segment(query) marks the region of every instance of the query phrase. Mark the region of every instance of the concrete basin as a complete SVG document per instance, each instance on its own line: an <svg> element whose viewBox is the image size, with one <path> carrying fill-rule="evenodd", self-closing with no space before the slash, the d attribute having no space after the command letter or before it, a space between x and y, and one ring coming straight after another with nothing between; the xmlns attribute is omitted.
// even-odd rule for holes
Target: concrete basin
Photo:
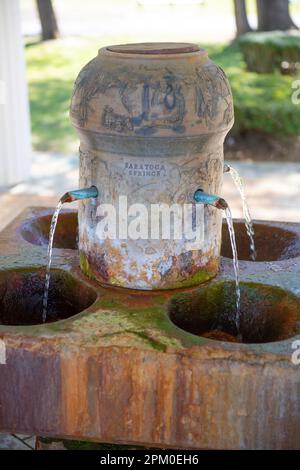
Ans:
<svg viewBox="0 0 300 470"><path fill-rule="evenodd" d="M55 248L68 249L77 249L78 229L77 211L62 210L59 217L58 221L53 245ZM38 217L33 217L30 219L25 221L20 228L20 233L23 238L31 244L43 246L48 245L50 225L51 223L52 213L51 213Z"/></svg>
<svg viewBox="0 0 300 470"><path fill-rule="evenodd" d="M300 298L281 288L259 283L240 283L241 295L240 328L239 335L236 326L235 283L224 281L213 283L206 287L190 293L179 293L172 298L168 307L170 318L174 324L185 330L198 336L202 336L216 340L249 343L263 343L283 340L300 334Z"/></svg>
<svg viewBox="0 0 300 470"><path fill-rule="evenodd" d="M8 270L0 270L0 325L33 325L42 323L43 296L45 281L45 271L26 267L26 269ZM47 317L46 322L52 322L71 317L84 310L88 307L96 300L97 296L96 291L84 284L80 282L69 273L59 270L54 269L51 274L48 299Z"/></svg>
<svg viewBox="0 0 300 470"><path fill-rule="evenodd" d="M255 261L276 261L294 258L300 256L300 240L299 231L294 224L259 221L254 221L255 242L257 255ZM243 220L234 220L234 226L239 260L252 261L250 256L249 245L249 240ZM225 257L232 258L232 254L229 236L226 221L222 227L222 243L221 254Z"/></svg>
<svg viewBox="0 0 300 470"><path fill-rule="evenodd" d="M54 282L62 292L63 305L57 311L71 313L63 317L58 315L49 323L39 324L31 298L36 289L24 289L33 275L40 293L40 273L46 262L46 246L24 239L24 225L51 214L51 209L28 209L0 234L0 285L12 286L15 276L21 286L16 299L11 298L20 313L15 325L11 324L14 317L11 311L0 327L0 337L6 349L6 364L0 365L0 432L32 434L57 438L192 449L300 449L300 367L291 360L299 339L300 257L258 262L241 261L242 301L244 316L241 341L237 342L232 314L233 284L232 260L222 258L220 275L202 287L174 292L141 292L103 287L81 274L77 250L55 247L53 256ZM279 227L300 236L300 224L283 224ZM2 287L0 309L4 319L6 310L3 306L6 288ZM270 230L277 224L263 222ZM65 309L66 302L70 302L70 309Z"/></svg>

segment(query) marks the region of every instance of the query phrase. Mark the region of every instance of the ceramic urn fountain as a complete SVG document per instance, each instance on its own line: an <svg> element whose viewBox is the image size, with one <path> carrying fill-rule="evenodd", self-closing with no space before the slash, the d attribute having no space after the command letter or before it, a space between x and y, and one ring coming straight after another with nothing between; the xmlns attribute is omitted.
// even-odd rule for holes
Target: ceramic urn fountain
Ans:
<svg viewBox="0 0 300 470"><path fill-rule="evenodd" d="M300 223L254 221L256 261L250 256L249 238L243 221L233 219L239 260L240 317L237 325L236 278L232 261L232 239L223 223L221 267L218 273L221 232L221 215L227 204L221 197L223 166L223 140L233 122L232 99L228 83L221 69L209 60L206 52L191 44L141 44L104 48L82 71L76 81L71 108L71 119L80 136L80 188L64 194L56 208L28 207L0 233L0 432L44 437L43 442L65 439L64 448L73 448L81 441L136 445L157 449L288 449L300 449ZM113 207L119 220L127 219L129 232L132 222L142 224L153 207L173 208L172 229L175 233L175 214L191 203L192 226L200 228L199 247L190 246L184 237L127 237L123 225L118 223L115 236L103 237L106 209ZM49 230L61 203L79 200L79 224L76 210L62 208L55 231L46 317L44 313L45 282L47 274ZM116 289L111 285L124 286L129 289Z"/></svg>
<svg viewBox="0 0 300 470"><path fill-rule="evenodd" d="M76 81L71 106L71 120L80 137L80 187L96 186L99 194L97 201L87 199L79 202L79 243L81 267L86 274L102 283L138 289L168 289L199 284L215 276L218 270L220 253L222 212L203 204L196 221L202 231L201 241L196 247L189 248L185 238L150 236L150 222L148 238L133 239L118 226L113 237L100 235L98 223L104 214L99 212L99 205L114 205L118 222L128 214L130 220L130 206L138 214L140 206L150 214L152 205L179 210L186 204L192 204L195 191L201 190L205 196L220 194L222 187L223 163L223 141L233 122L233 108L230 87L222 69L211 61L204 50L193 44L175 43L149 43L106 47L99 50L98 55L83 68ZM214 205L218 205L219 198L213 198ZM171 234L175 230L171 220Z"/></svg>

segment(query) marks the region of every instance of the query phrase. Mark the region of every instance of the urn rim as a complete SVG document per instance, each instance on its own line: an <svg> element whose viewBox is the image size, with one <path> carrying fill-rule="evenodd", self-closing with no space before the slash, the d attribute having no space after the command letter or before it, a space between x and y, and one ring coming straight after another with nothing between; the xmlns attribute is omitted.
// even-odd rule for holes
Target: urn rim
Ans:
<svg viewBox="0 0 300 470"><path fill-rule="evenodd" d="M135 43L111 45L99 49L99 54L102 54L122 57L124 58L128 57L132 58L135 57L137 58L142 56L144 59L155 57L155 58L166 57L177 57L181 55L207 55L206 51L198 45L194 43L182 42L145 42L141 43Z"/></svg>

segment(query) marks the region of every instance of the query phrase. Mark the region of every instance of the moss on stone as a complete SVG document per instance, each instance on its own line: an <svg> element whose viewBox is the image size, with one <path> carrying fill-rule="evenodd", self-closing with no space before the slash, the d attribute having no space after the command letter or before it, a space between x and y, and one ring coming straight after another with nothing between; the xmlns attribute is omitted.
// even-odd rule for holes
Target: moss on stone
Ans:
<svg viewBox="0 0 300 470"><path fill-rule="evenodd" d="M139 446L122 445L118 445L106 443L100 443L84 441L80 441L64 440L63 443L64 447L68 450L110 450L115 451L124 450L128 450L143 449L143 447Z"/></svg>
<svg viewBox="0 0 300 470"><path fill-rule="evenodd" d="M99 303L99 308L106 309L113 309L119 306L119 304L116 299L110 298L104 297L106 298L102 298Z"/></svg>
<svg viewBox="0 0 300 470"><path fill-rule="evenodd" d="M148 335L147 333L142 330L123 330L115 332L109 333L108 333L102 336L102 338L108 338L116 336L125 334L134 335L141 339L141 340L153 349L164 352L166 351L167 345L162 343Z"/></svg>
<svg viewBox="0 0 300 470"><path fill-rule="evenodd" d="M79 252L80 267L84 274L89 278L93 280L95 280L95 277L92 270L90 266L87 258L84 252L82 251Z"/></svg>
<svg viewBox="0 0 300 470"><path fill-rule="evenodd" d="M175 289L180 288L197 286L198 285L206 282L213 278L215 274L207 272L208 271L198 271L198 272L191 276L185 279L183 279L173 283L172 285L167 288L170 289Z"/></svg>
<svg viewBox="0 0 300 470"><path fill-rule="evenodd" d="M100 443L88 441L54 439L54 438L39 437L40 442L46 445L50 445L53 443L62 443L65 449L70 450L118 450L143 449L142 446L118 445L107 443Z"/></svg>

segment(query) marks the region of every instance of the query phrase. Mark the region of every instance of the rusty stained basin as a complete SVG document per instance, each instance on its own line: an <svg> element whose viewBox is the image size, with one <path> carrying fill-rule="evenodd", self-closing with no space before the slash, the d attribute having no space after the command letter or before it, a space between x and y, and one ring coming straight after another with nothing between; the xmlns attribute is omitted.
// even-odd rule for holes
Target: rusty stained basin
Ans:
<svg viewBox="0 0 300 470"><path fill-rule="evenodd" d="M254 221L254 237L257 255L256 261L282 261L300 256L300 232L296 229L295 224L285 224L273 222L258 221ZM247 234L244 222L241 220L234 220L234 227L239 260L251 261L249 247L249 238ZM228 230L225 220L222 227L222 238L221 255L228 258L232 258L232 252Z"/></svg>
<svg viewBox="0 0 300 470"><path fill-rule="evenodd" d="M222 341L253 343L262 343L280 341L294 336L300 333L300 298L281 288L257 283L241 283L240 287L241 291L240 331L238 336L236 325L235 286L233 282L218 282L192 293L178 294L171 299L168 309L170 318L173 323L184 330L196 335Z"/></svg>
<svg viewBox="0 0 300 470"><path fill-rule="evenodd" d="M42 323L42 308L45 279L45 270L34 270L27 268L25 269L0 271L0 325L33 325ZM47 318L46 323L68 318L86 309L96 300L97 294L93 289L81 283L69 273L59 270L51 270L48 301Z"/></svg>
<svg viewBox="0 0 300 470"><path fill-rule="evenodd" d="M78 218L77 211L70 211L63 210L59 216L54 239L53 247L61 249L77 249L78 245ZM20 233L24 240L32 244L42 246L48 245L50 226L52 217L52 213L38 217L34 217L24 223L20 229Z"/></svg>
<svg viewBox="0 0 300 470"><path fill-rule="evenodd" d="M85 309L83 314L42 325L0 325L0 338L6 347L6 365L0 365L0 432L26 433L59 438L165 447L203 449L298 449L300 445L300 410L299 406L300 368L291 361L294 340L299 339L300 257L278 263L280 271L270 271L268 263L244 263L241 272L243 309L246 314L243 325L243 342L236 342L232 312L233 281L232 270L221 274L204 286L177 292L137 292L116 288L106 289L84 277L79 268L77 250L57 249L53 261L54 272L68 273L76 283L69 291L68 300L79 304L77 310ZM45 262L45 247L27 243L21 235L22 229L27 222L50 214L49 209L28 209L0 234L0 270L6 283L12 272L25 272L30 258L33 266L29 271L34 278ZM300 224L281 224L282 228L296 232L300 230ZM22 290L27 281L21 276L19 296L26 300ZM97 300L86 308L94 299L94 294L81 293L87 287L97 294ZM226 336L216 338L216 329ZM88 302L80 303L85 294Z"/></svg>

